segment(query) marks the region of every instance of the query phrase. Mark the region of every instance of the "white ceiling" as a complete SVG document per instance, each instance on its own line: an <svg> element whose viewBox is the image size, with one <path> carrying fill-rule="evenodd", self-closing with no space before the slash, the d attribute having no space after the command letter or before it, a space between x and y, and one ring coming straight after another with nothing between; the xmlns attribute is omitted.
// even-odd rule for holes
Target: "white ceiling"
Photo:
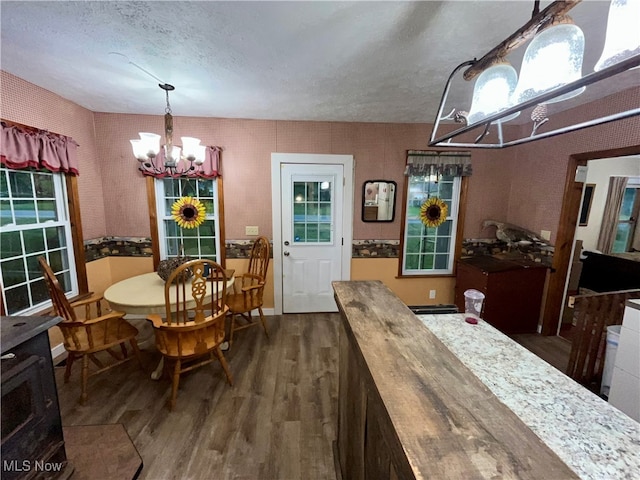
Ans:
<svg viewBox="0 0 640 480"><path fill-rule="evenodd" d="M457 63L480 57L530 19L534 1L443 1L345 2L313 1L274 2L160 1L61 1L41 2L1 0L1 69L97 112L163 114L165 98L157 80L175 85L176 89L170 96L173 115L265 119L385 122L432 122L447 78ZM601 52L609 1L586 0L571 12L587 37L585 72L595 64ZM511 61L516 66L522 55L522 47ZM541 9L551 2L542 0Z"/></svg>

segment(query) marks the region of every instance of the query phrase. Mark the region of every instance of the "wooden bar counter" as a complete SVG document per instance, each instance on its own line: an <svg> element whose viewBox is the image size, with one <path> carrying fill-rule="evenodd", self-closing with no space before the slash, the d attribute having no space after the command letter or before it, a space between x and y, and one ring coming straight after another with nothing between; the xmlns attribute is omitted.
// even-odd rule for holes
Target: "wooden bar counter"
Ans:
<svg viewBox="0 0 640 480"><path fill-rule="evenodd" d="M509 408L380 281L333 282L336 301L341 312L340 351L339 408L337 449L342 478L346 480L419 479L570 479L580 477Z"/></svg>

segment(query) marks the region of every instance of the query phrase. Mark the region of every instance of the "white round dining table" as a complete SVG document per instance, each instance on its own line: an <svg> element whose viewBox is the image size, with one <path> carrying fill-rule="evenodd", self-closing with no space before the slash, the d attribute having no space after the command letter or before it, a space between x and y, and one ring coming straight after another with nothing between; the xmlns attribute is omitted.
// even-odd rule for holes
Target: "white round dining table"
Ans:
<svg viewBox="0 0 640 480"><path fill-rule="evenodd" d="M125 279L114 284L107 288L103 294L104 298L109 304L111 309L133 315L138 315L159 314L164 316L166 314L165 299L165 284L164 280L160 278L156 272L153 272L139 275ZM231 288L234 282L233 271L227 271L227 289ZM210 289L210 284L207 282L207 289ZM195 308L195 301L193 305Z"/></svg>

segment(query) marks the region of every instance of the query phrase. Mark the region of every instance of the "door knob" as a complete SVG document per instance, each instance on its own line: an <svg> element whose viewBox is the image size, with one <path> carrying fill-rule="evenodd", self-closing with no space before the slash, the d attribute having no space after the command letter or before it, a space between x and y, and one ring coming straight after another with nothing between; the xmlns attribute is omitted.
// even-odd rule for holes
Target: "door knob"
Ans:
<svg viewBox="0 0 640 480"><path fill-rule="evenodd" d="M284 256L289 256L290 254L290 252L286 251L284 252Z"/></svg>
<svg viewBox="0 0 640 480"><path fill-rule="evenodd" d="M285 241L284 244L286 246L288 246L290 244L289 241Z"/></svg>

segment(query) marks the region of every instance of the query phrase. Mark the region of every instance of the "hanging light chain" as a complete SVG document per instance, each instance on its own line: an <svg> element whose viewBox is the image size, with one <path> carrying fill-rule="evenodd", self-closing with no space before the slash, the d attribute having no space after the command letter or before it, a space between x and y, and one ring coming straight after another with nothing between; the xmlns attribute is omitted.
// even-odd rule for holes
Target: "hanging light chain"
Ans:
<svg viewBox="0 0 640 480"><path fill-rule="evenodd" d="M172 112L169 99L169 92L176 88L172 85L165 83L158 86L166 92L166 104L164 120L165 126L165 167L174 168L178 159L173 159L173 123Z"/></svg>

